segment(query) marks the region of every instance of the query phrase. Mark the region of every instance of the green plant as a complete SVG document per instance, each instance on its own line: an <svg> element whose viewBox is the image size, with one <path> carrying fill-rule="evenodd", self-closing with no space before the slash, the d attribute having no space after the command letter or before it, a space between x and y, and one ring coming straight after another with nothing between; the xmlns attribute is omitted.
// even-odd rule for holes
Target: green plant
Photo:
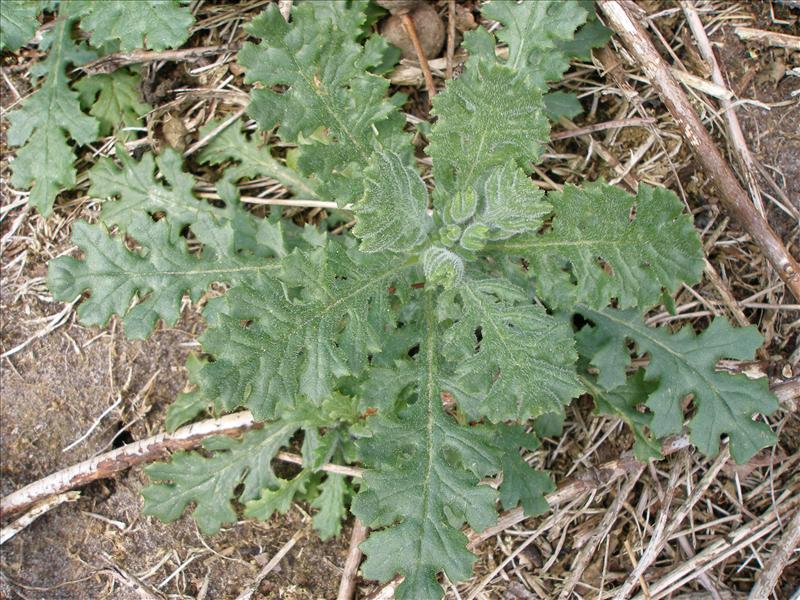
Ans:
<svg viewBox="0 0 800 600"><path fill-rule="evenodd" d="M754 328L736 329L717 318L702 335L646 326L642 315L684 283L698 282L703 266L701 245L688 216L673 193L642 185L636 197L600 181L545 194L527 176L548 141L545 82L561 77L571 57L601 38L580 2L493 3L484 11L506 26L499 38L508 45L508 59L497 58L493 35L481 29L465 39L472 56L463 74L433 99L434 122L426 151L432 162L433 191L420 176L402 112L403 96L388 96L389 82L376 74L388 51L381 39L363 35L365 1L331 9L322 3L299 3L288 24L272 5L250 24L250 33L262 41L245 45L238 58L254 88L249 111L262 131L272 131L293 148L284 161L233 125L213 140L198 160L227 167L216 187L223 202L212 204L192 194L194 182L173 151L136 160L118 148L120 167L106 159L91 169L91 194L107 198L98 224L77 223L72 236L84 258L60 257L50 264L49 284L56 298L69 301L89 290L78 310L82 322L101 325L117 313L130 336L145 337L159 321L176 322L184 293L197 301L211 283L227 283L228 291L205 304L204 358L192 357L187 365L195 390L182 395L170 409L167 426L175 428L207 410L216 414L247 406L264 426L237 439L209 438L202 452L182 452L146 470L154 483L145 490L145 514L176 520L190 503L199 528L210 534L236 519L235 500L249 517L263 519L288 509L295 498L311 500L317 529L324 538L338 533L347 505L373 531L363 546L365 577L383 580L402 574L398 598L440 598L439 572L456 581L469 577L474 556L467 550L464 524L481 531L496 520L498 499L505 509L521 504L528 516L547 510L544 495L554 487L547 474L531 469L519 452L540 443L530 429L537 419L559 420L571 399L591 393L599 410L623 418L635 432L639 457L659 456L657 439L689 427L692 442L705 454L717 453L721 436L729 435L732 456L741 463L775 439L766 423L751 420L752 413L770 414L777 406L764 381L714 371L718 358L750 358L762 340ZM297 193L351 207L357 221L351 236L298 227L277 217L258 219L239 202L237 181L258 176L275 177ZM269 463L292 438L302 445L303 469L290 480L278 479ZM361 463L367 469L358 485L320 468L327 462ZM632 341L635 354L650 357L646 369L628 374ZM682 400L692 394L693 415L689 416ZM188 251L188 234L201 251ZM502 475L498 486L482 481ZM130 250L124 236L139 244Z"/></svg>
<svg viewBox="0 0 800 600"><path fill-rule="evenodd" d="M37 16L40 12L57 10L53 23L42 35L39 48L48 52L47 58L31 68L32 83L42 83L9 117L8 144L18 148L12 167L12 185L21 189L30 189L29 203L45 216L49 216L57 194L76 185L75 150L69 143L70 139L80 146L87 145L118 127L134 125L150 108L138 99L139 74L126 68L109 74L85 76L71 86L67 67L79 67L103 55L119 50L128 51L141 47L158 50L181 45L187 39L193 18L187 7L180 6L176 0L146 0L133 3L123 0L63 0L59 2L40 0L8 0L0 9L4 31L0 47L15 49L30 41L38 25ZM73 29L78 22L83 30L90 33L89 42L76 41Z"/></svg>

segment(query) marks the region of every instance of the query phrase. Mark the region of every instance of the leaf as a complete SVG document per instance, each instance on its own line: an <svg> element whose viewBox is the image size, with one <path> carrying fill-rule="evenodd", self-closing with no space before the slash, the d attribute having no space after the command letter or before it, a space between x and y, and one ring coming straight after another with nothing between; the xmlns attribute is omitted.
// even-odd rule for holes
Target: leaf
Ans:
<svg viewBox="0 0 800 600"><path fill-rule="evenodd" d="M577 380L574 365L577 358L571 329L567 323L548 315L542 308L531 303L520 289L502 280L469 278L452 292L460 299L460 307L445 308L442 304L452 300L445 295L440 301L439 311L457 314L457 321L443 334L443 354L457 365L446 389L454 395L463 410L473 418L488 417L494 422L509 420L523 421L547 413L562 413L565 405L584 390Z"/></svg>
<svg viewBox="0 0 800 600"><path fill-rule="evenodd" d="M16 50L27 43L34 35L39 24L37 17L39 10L39 0L5 0L0 6L0 49Z"/></svg>
<svg viewBox="0 0 800 600"><path fill-rule="evenodd" d="M544 97L545 111L548 117L552 121L557 121L562 117L571 119L579 115L583 112L583 107L575 94L559 91L555 91L546 94Z"/></svg>
<svg viewBox="0 0 800 600"><path fill-rule="evenodd" d="M89 192L92 196L100 198L116 198L113 202L103 202L101 218L106 225L114 225L126 230L135 219L144 212L152 214L162 213L166 214L178 233L185 226L196 222L201 213L221 217L225 212L205 201L197 199L193 192L195 181L193 176L183 171L183 158L169 147L158 157L149 152L144 154L138 162L119 144L117 152L118 167L111 158L100 158L89 172L91 184ZM163 176L162 180L156 179L156 166Z"/></svg>
<svg viewBox="0 0 800 600"><path fill-rule="evenodd" d="M101 220L108 225L113 225L127 231L132 221L144 212L154 215L166 214L172 226L171 233L174 242L186 226L196 225L205 215L207 223L219 222L222 227L231 225L235 250L247 250L256 254L264 254L264 248L259 248L259 237L267 233L264 229L270 227L265 221L256 219L242 207L238 200L238 192L231 190L231 195L224 195L227 188L217 187L226 206L220 207L197 198L193 191L195 181L192 175L183 171L183 159L180 154L168 147L159 156L146 152L138 162L119 144L116 154L121 166L116 165L111 159L101 158L89 172L91 184L89 193L95 197L116 199L102 203ZM193 233L204 243L203 235L215 236L215 228L210 226L205 228L193 227ZM162 177L156 177L156 166Z"/></svg>
<svg viewBox="0 0 800 600"><path fill-rule="evenodd" d="M208 361L199 357L196 353L190 353L187 358L186 367L189 375L188 380L193 386L194 390L181 392L167 409L167 414L165 418L165 427L167 431L172 432L195 418L208 408L211 403L196 386L200 371Z"/></svg>
<svg viewBox="0 0 800 600"><path fill-rule="evenodd" d="M602 308L614 297L621 308L637 306L648 307L659 301L662 287L671 292L682 282L692 284L699 281L703 267L702 248L689 215L683 214L682 205L671 191L641 185L636 198L615 187L600 182L587 184L581 189L567 184L561 192L549 192L546 199L553 207L554 214L550 228L541 234L517 236L506 241L489 243L486 248L510 255L522 256L529 264L528 270L535 280L537 295L553 307L565 308L579 302L595 308Z"/></svg>
<svg viewBox="0 0 800 600"><path fill-rule="evenodd" d="M244 178L253 179L259 177L272 177L288 187L295 195L301 198L314 199L318 197L313 184L294 170L287 167L271 155L269 147L265 145L259 146L254 135L249 139L242 131L238 122L227 127L213 138L199 155L200 162L205 164L220 165L232 160L239 164L227 166L224 171L224 178L229 181L236 182ZM220 121L212 121L201 130L200 134L203 138L220 125Z"/></svg>
<svg viewBox="0 0 800 600"><path fill-rule="evenodd" d="M362 439L359 444L367 470L364 474L362 488L354 500L351 511L373 530L361 547L368 558L362 566L365 577L386 582L398 573L405 578L394 594L398 600L414 600L443 597L442 591L436 575L443 570L453 582L469 578L475 557L466 548L467 537L460 531L464 521L478 532L496 521L495 501L497 494L491 487L479 484L480 478L498 472L501 451L493 442L493 430L484 426L461 426L444 412L440 395L443 390L439 349L439 335L432 294L425 292L424 337L415 360L417 367L417 400L400 411L370 418L368 422L373 437Z"/></svg>
<svg viewBox="0 0 800 600"><path fill-rule="evenodd" d="M610 390L604 389L596 384L587 377L581 378L584 384L594 398L597 413L609 415L621 419L632 431L635 439L634 448L634 454L639 460L662 459L661 447L649 429L652 418L652 413L639 410L644 408L648 397L657 387L654 382L645 381L645 373L643 369L639 369L634 375L628 378L626 382Z"/></svg>
<svg viewBox="0 0 800 600"><path fill-rule="evenodd" d="M309 477L309 472L304 470L290 480L279 480L277 489L264 489L259 498L247 502L244 516L265 521L277 512L285 515L290 509L295 496L299 493L305 492Z"/></svg>
<svg viewBox="0 0 800 600"><path fill-rule="evenodd" d="M62 189L74 187L76 180L76 173L73 164L76 156L67 141L67 134L79 145L87 144L95 140L98 134L98 121L82 113L77 93L70 88L66 70L68 65L79 66L95 56L91 53L75 44L69 35L75 20L62 14L55 21L52 29L47 31L39 48L50 49L47 58L31 70L35 78L45 77L41 87L26 99L19 108L9 115L10 126L7 137L10 146L21 146L12 164L12 186L31 190L28 202L46 217L51 213L55 197Z"/></svg>
<svg viewBox="0 0 800 600"><path fill-rule="evenodd" d="M214 226L207 216L202 216L200 223L215 231L218 237L206 246L202 256L190 255L184 240L178 240L166 218L154 223L147 215L140 214L129 223L128 232L143 248L141 252L129 251L120 235L112 238L104 227L79 221L74 224L72 241L85 252L85 260L61 256L50 263L47 284L57 300L71 301L86 290L91 290L91 296L78 306L78 316L83 324L104 326L113 313L122 316L127 336L134 338L145 338L159 319L173 325L180 315L182 297L185 292L196 302L212 282L242 282L261 272L275 269L277 264L266 259L239 255L233 250L233 228ZM139 297L139 303L131 307L133 296Z"/></svg>
<svg viewBox="0 0 800 600"><path fill-rule="evenodd" d="M517 168L511 163L507 163L490 171L478 189L478 194L484 206L474 222L487 227L487 240L500 240L509 238L522 233L535 232L541 227L543 220L552 210L552 206L546 202L544 192L536 187L521 169Z"/></svg>
<svg viewBox="0 0 800 600"><path fill-rule="evenodd" d="M526 78L505 67L481 61L467 69L461 78L448 82L447 88L433 99L433 112L438 118L432 130L431 141L427 151L433 160L433 171L437 184L437 195L444 197L468 190L493 167L500 167L510 162L521 167L538 161L544 145L548 141L549 127L547 119L544 115L542 95Z"/></svg>
<svg viewBox="0 0 800 600"><path fill-rule="evenodd" d="M450 289L460 284L464 275L464 267L463 260L456 254L444 248L436 246L431 246L425 250L422 256L423 268L426 280L432 286L441 286L446 289Z"/></svg>
<svg viewBox="0 0 800 600"><path fill-rule="evenodd" d="M341 531L342 521L346 518L345 496L347 489L347 483L344 475L329 473L320 486L321 490L320 494L310 505L318 510L312 519L313 525L323 541L339 535Z"/></svg>
<svg viewBox="0 0 800 600"><path fill-rule="evenodd" d="M271 467L271 461L300 426L290 420L267 424L262 428L247 432L239 440L220 436L210 438L202 445L211 457L195 452L176 452L169 463L156 463L145 468L146 473L154 483L143 489L144 504L143 513L167 522L176 520L190 503L196 504L191 514L201 531L208 534L216 533L222 525L235 522L237 517L231 501L235 498L242 503L258 498L263 490L277 488L280 484ZM242 493L236 494L234 489L243 484Z"/></svg>
<svg viewBox="0 0 800 600"><path fill-rule="evenodd" d="M424 183L416 171L406 166L399 155L387 151L375 155L364 174L365 186L364 196L353 208L358 220L352 234L361 239L360 250L365 252L390 251L401 252L410 250L424 241L432 220L427 214L428 194Z"/></svg>
<svg viewBox="0 0 800 600"><path fill-rule="evenodd" d="M716 364L722 358L749 360L764 341L755 326L735 329L723 318L716 318L702 334L696 336L688 325L673 335L663 328L647 327L636 310L620 311L608 309L599 312L581 306L578 311L595 324L583 329L578 336L592 347L598 347L602 350L592 358L592 364L602 372L608 368L618 373L613 379L624 377L623 367L618 360L608 361L603 347L625 346L627 340L634 341L638 355L649 355L650 361L645 371L645 381L658 384L645 403L654 414L649 427L657 438L680 432L685 421L681 401L691 393L694 415L689 420L690 440L704 454L711 456L718 454L720 436L727 434L730 438L731 454L739 464L746 462L762 448L774 443L776 438L767 424L751 420L754 413L769 415L777 409L777 399L769 392L766 379L752 380L741 374L720 373L715 370Z"/></svg>
<svg viewBox="0 0 800 600"><path fill-rule="evenodd" d="M532 434L526 433L523 427L516 426L500 425L498 438L505 447L502 459L503 479L499 489L501 503L506 510L510 510L521 504L523 508L525 516L535 516L545 513L549 508L545 495L555 490L555 486L547 473L533 469L528 464L520 455L519 448L536 449L539 445L537 438Z"/></svg>
<svg viewBox="0 0 800 600"><path fill-rule="evenodd" d="M134 2L127 0L104 0L100 2L92 0L72 0L72 14L81 16L81 28L91 34L91 44L96 47L119 42L121 51L128 52L141 48L159 51L180 46L189 38L189 27L193 24L194 20L189 6L183 6L176 0L138 0Z"/></svg>
<svg viewBox="0 0 800 600"><path fill-rule="evenodd" d="M594 4L592 0L588 0L588 2L584 2L589 13L589 18L585 24L579 28L572 40L561 41L558 45L559 49L570 57L586 61L591 61L591 49L595 48L599 48L607 44L611 37L611 31L602 25L598 19L594 16Z"/></svg>
<svg viewBox="0 0 800 600"><path fill-rule="evenodd" d="M508 58L504 64L511 69L526 74L539 90L545 90L549 81L559 80L569 67L569 59L576 46L563 47L563 43L572 41L578 28L586 21L589 12L575 0L538 0L534 2L493 2L482 8L483 17L500 22L504 27L497 32L497 38L508 45L509 51Z"/></svg>
<svg viewBox="0 0 800 600"><path fill-rule="evenodd" d="M140 78L139 74L125 69L121 69L109 74L101 74L85 77L77 82L74 86L79 93L82 105L89 110L89 114L97 118L100 123L99 135L105 136L122 127L134 127L140 124L141 117L149 111L150 107L139 99L139 92Z"/></svg>
<svg viewBox="0 0 800 600"><path fill-rule="evenodd" d="M204 388L211 397L218 398L226 409L247 405L258 419L272 419L281 406L291 406L301 395L318 405L331 394L336 378L364 370L368 356L379 351L384 328L391 327L393 316L387 305L389 300L388 288L402 280L407 266L394 255L383 253L363 254L348 250L340 240L329 239L323 246L310 251L296 251L283 259L280 277L265 277L255 286L238 285L226 295L227 313L220 315L218 323L207 330L202 339L203 349L216 357L202 372Z"/></svg>
<svg viewBox="0 0 800 600"><path fill-rule="evenodd" d="M360 35L355 26L356 19L348 18L340 29L323 2L298 5L293 11L291 24L287 24L275 6L270 6L251 22L249 32L263 41L258 45L247 43L239 54L239 63L246 68L246 83L259 83L261 87L251 92L252 101L248 111L265 132L279 124L278 133L285 141L299 143L297 164L304 175L314 179L314 186L323 198L335 200L341 206L359 199L364 191L360 177L376 147L394 151L411 161L411 149L408 136L402 132L404 122L394 103L385 99L389 81L366 71L384 59L380 53L370 52L354 40ZM281 92L272 91L278 84L286 89Z"/></svg>

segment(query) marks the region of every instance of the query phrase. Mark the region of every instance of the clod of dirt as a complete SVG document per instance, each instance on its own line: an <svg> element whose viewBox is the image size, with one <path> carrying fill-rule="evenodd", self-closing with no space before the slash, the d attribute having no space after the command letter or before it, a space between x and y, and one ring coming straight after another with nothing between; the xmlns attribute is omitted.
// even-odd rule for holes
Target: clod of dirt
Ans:
<svg viewBox="0 0 800 600"><path fill-rule="evenodd" d="M376 3L380 6L386 9L393 15L401 15L409 12L415 9L420 4L420 0L376 0Z"/></svg>
<svg viewBox="0 0 800 600"><path fill-rule="evenodd" d="M162 127L163 136L168 145L177 151L182 152L186 149L187 143L190 133L183 121L177 114L170 113L165 116Z"/></svg>
<svg viewBox="0 0 800 600"><path fill-rule="evenodd" d="M445 39L445 26L434 7L428 4L420 4L409 13L414 22L421 45L426 57L430 59L435 58L441 52ZM403 58L416 59L417 57L414 47L403 25L402 18L402 13L393 13L383 24L381 28L381 35L390 43L400 48ZM382 0L381 4L392 12L392 10L382 2L387 2L391 0ZM408 0L395 0L400 3Z"/></svg>

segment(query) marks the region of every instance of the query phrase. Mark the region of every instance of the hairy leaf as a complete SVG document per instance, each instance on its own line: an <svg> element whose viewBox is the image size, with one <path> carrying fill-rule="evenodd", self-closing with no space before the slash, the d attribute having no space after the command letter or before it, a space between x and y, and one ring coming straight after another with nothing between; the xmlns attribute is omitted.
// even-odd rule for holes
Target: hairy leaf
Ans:
<svg viewBox="0 0 800 600"><path fill-rule="evenodd" d="M479 531L494 523L496 492L488 486L478 485L480 478L498 472L500 450L494 443L492 430L483 426L461 426L443 411L441 396L442 390L439 350L439 335L431 295L426 293L425 334L417 358L417 400L396 414L379 415L368 420L373 437L362 439L360 444L365 463L370 467L364 474L362 490L354 500L352 511L368 526L374 530L361 547L368 557L362 568L366 577L387 581L399 572L405 579L395 592L398 600L413 600L442 597L442 592L437 580L437 572L444 571L452 582L463 580L471 576L471 566L475 558L466 548L466 538L460 529L464 522Z"/></svg>
<svg viewBox="0 0 800 600"><path fill-rule="evenodd" d="M270 463L282 446L286 444L300 425L291 421L280 421L248 432L239 440L219 436L206 440L203 447L214 455L208 458L196 452L176 452L169 463L155 463L144 470L154 483L145 488L142 493L145 501L142 513L158 517L163 521L173 521L180 517L189 503L196 504L191 514L201 531L209 534L214 533L224 524L235 522L237 517L231 502L236 497L239 501L244 502L257 499L263 491L278 488L281 481L275 476ZM243 483L242 492L236 496L235 489Z"/></svg>
<svg viewBox="0 0 800 600"><path fill-rule="evenodd" d="M332 239L313 251L296 251L282 260L282 276L263 278L256 287L239 285L226 295L227 313L220 315L218 324L208 329L202 339L204 350L215 356L215 361L203 370L204 387L211 396L220 398L224 407L248 406L259 419L272 418L280 406L291 406L301 395L318 404L331 394L335 379L349 373L359 373L365 366L369 354L379 351L384 328L391 327L392 314L388 311L388 289L402 278L407 267L394 255L383 253L367 255L350 251L340 242Z"/></svg>
<svg viewBox="0 0 800 600"><path fill-rule="evenodd" d="M98 119L100 123L99 135L104 136L121 127L134 127L140 124L141 117L149 111L150 107L139 99L139 90L140 78L139 74L125 69L120 69L109 74L100 74L86 77L75 83L74 87L79 92L82 105L90 114Z"/></svg>
<svg viewBox="0 0 800 600"><path fill-rule="evenodd" d="M573 40L577 29L586 21L588 13L578 0L539 0L531 2L493 2L483 7L482 15L499 22L504 26L497 32L497 38L508 45L508 58L503 64L516 72L524 73L538 89L545 90L549 81L559 80L568 68L571 55L576 50L561 46ZM491 61L495 60L494 44L490 34L481 29L465 36L465 44L472 55Z"/></svg>
<svg viewBox="0 0 800 600"><path fill-rule="evenodd" d="M444 308L441 303L450 300L445 295L440 303L440 311L457 317L456 321L443 335L443 354L458 366L448 380L452 387L447 387L473 419L485 416L495 422L509 420L526 420L549 412L562 413L565 405L584 390L577 380L574 366L577 356L569 324L548 315L544 309L531 303L523 292L508 282L500 280L467 278L453 293L459 300L459 307Z"/></svg>
<svg viewBox="0 0 800 600"><path fill-rule="evenodd" d="M662 457L659 443L654 437L650 428L652 413L643 411L648 398L657 386L654 382L645 380L645 373L643 369L639 369L634 375L630 377L622 384L610 390L604 389L588 376L582 377L582 381L594 399L597 413L619 418L630 428L635 437L634 450L635 456L641 460L658 459ZM609 369L603 369L604 374Z"/></svg>
<svg viewBox="0 0 800 600"><path fill-rule="evenodd" d="M278 134L287 141L300 143L298 164L303 175L316 178L315 186L324 198L335 200L342 206L359 198L363 191L360 175L367 165L376 146L393 150L410 159L410 145L402 130L404 120L397 115L395 104L386 99L388 81L366 71L383 60L380 53L370 52L356 41L353 30L340 29L323 2L301 4L293 11L291 24L286 23L276 6L271 5L251 23L249 32L263 41L258 45L246 44L239 55L239 61L247 70L246 81L263 86L253 91L249 112L258 122L262 130L268 130L278 123ZM285 86L285 92L275 92L272 88L277 85Z"/></svg>
<svg viewBox="0 0 800 600"><path fill-rule="evenodd" d="M38 24L37 15L39 11L39 0L4 0L0 5L0 49L6 49L13 51L26 44L34 35Z"/></svg>
<svg viewBox="0 0 800 600"><path fill-rule="evenodd" d="M290 480L278 480L278 486L274 489L264 489L258 498L248 502L245 511L245 516L265 521L277 512L285 515L289 510L296 495L305 492L310 473L304 470Z"/></svg>
<svg viewBox="0 0 800 600"><path fill-rule="evenodd" d="M289 168L273 157L268 146L258 144L255 136L248 138L241 129L238 122L227 127L213 138L206 148L200 153L199 158L202 163L218 165L231 161L238 163L227 167L224 172L224 177L232 183L244 178L271 177L287 186L293 193L301 198L314 199L317 195L312 183L295 171ZM221 124L217 121L212 121L200 131L201 137L208 134Z"/></svg>
<svg viewBox="0 0 800 600"><path fill-rule="evenodd" d="M434 114L439 118L433 128L428 153L433 160L433 171L437 184L437 194L445 196L466 192L491 168L502 166L510 162L522 166L538 160L544 145L548 140L549 126L543 111L542 94L526 78L503 66L481 61L466 70L461 78L449 82L446 89L433 99Z"/></svg>
<svg viewBox="0 0 800 600"><path fill-rule="evenodd" d="M181 227L195 223L200 214L220 216L224 211L207 202L196 198L193 192L194 178L183 170L183 158L169 147L161 155L155 156L148 152L137 162L122 146L117 146L118 167L111 158L101 158L90 171L90 194L99 198L115 198L116 200L103 202L101 217L107 225L114 225L126 230L134 219L145 212L152 214L165 213L180 234ZM156 176L156 166L163 176L161 181Z"/></svg>
<svg viewBox="0 0 800 600"><path fill-rule="evenodd" d="M312 503L312 507L318 510L312 519L313 526L318 532L322 541L337 536L341 531L342 523L347 514L345 503L345 495L348 487L345 476L333 473L329 473L320 485L321 490L320 494Z"/></svg>
<svg viewBox="0 0 800 600"><path fill-rule="evenodd" d="M662 328L647 327L636 310L620 311L609 309L600 312L579 306L580 312L595 324L581 330L580 336L587 339L588 346L601 349L592 359L592 364L602 372L608 368L615 373L614 380L624 380L624 367L618 359L608 360L607 356L616 354L615 348L625 347L626 340L633 340L639 355L649 355L650 362L645 371L645 381L658 383L645 404L654 413L650 426L656 438L680 432L685 418L681 402L691 393L694 414L689 420L690 440L705 454L714 455L718 452L720 436L727 434L730 438L731 454L738 463L744 463L762 448L775 442L775 436L766 423L751 420L754 413L768 415L777 409L777 401L769 391L766 379L752 380L743 375L716 372L716 363L723 358L749 360L764 341L754 326L736 329L723 319L714 319L709 328L696 336L688 326L673 334Z"/></svg>
<svg viewBox="0 0 800 600"><path fill-rule="evenodd" d="M176 0L137 0L133 2L129 0L71 0L73 14L81 16L81 29L91 33L91 42L93 46L100 47L106 44L118 42L122 51L127 52L140 48L146 48L159 51L180 46L189 38L189 28L194 20L189 6L183 5Z"/></svg>
<svg viewBox="0 0 800 600"><path fill-rule="evenodd" d="M376 155L364 174L365 184L365 196L353 207L358 221L352 233L362 240L360 250L367 252L374 252L386 250L398 252L410 250L424 241L432 220L427 216L428 194L425 185L415 170L405 165L400 156L391 152L383 152Z"/></svg>
<svg viewBox="0 0 800 600"><path fill-rule="evenodd" d="M487 247L505 254L521 256L529 263L528 269L536 284L537 295L555 307L569 307L575 303L583 303L595 308L606 306L612 298L616 298L620 307L649 306L660 300L662 287L671 292L682 282L691 284L699 281L703 266L701 245L692 225L691 217L683 213L681 204L672 192L643 185L635 197L618 188L601 182L588 184L581 188L568 185L560 192L548 192L547 199L553 207L554 214L551 227L542 234L517 236L506 241L489 243Z"/></svg>
<svg viewBox="0 0 800 600"><path fill-rule="evenodd" d="M529 232L535 232L541 227L544 217L549 214L552 208L544 199L544 192L536 187L521 169L513 167L513 163L507 163L490 171L478 189L478 195L484 205L475 219L476 223L487 228L487 240L506 239L518 234Z"/></svg>
<svg viewBox="0 0 800 600"><path fill-rule="evenodd" d="M226 204L223 208L196 197L193 191L195 181L193 176L183 171L183 160L180 154L169 148L157 156L146 152L138 162L127 153L122 146L117 146L118 167L111 159L101 158L90 171L91 186L89 192L96 197L115 199L103 203L101 218L106 225L114 225L126 231L134 219L144 211L153 215L166 214L172 226L171 233L175 242L185 226L197 224L202 216L210 218L206 223L217 222L223 227L230 225L233 231L235 249L264 254L263 248L259 248L262 236L270 234L270 225L265 221L258 221L240 205L235 189L223 197L226 187L217 188ZM203 235L215 236L215 227L193 227L193 233L204 243ZM156 167L163 177L157 178Z"/></svg>
<svg viewBox="0 0 800 600"><path fill-rule="evenodd" d="M179 318L182 295L186 292L195 302L211 283L220 281L228 283L244 281L263 271L276 269L277 264L259 257L241 256L233 248L233 231L230 225L224 228L214 224L203 214L200 224L216 234L213 243L207 235L208 242L201 257L189 254L184 241L178 241L166 219L154 223L147 215L140 214L131 220L127 231L144 249L140 252L128 250L122 237L110 237L104 227L79 221L73 227L73 240L85 253L85 260L62 256L50 262L48 284L56 299L70 301L88 289L92 295L78 306L78 315L83 324L104 326L112 314L122 315L127 335L134 338L147 337L159 319L171 325ZM138 295L139 303L131 307L133 297Z"/></svg>
<svg viewBox="0 0 800 600"><path fill-rule="evenodd" d="M67 73L68 65L79 66L92 59L94 54L79 46L70 38L70 31L76 20L61 14L43 38L40 48L49 50L48 57L31 71L35 78L45 77L41 87L26 99L19 108L9 115L10 126L7 136L10 146L21 146L12 164L12 185L21 188L31 188L29 203L45 216L50 214L56 196L61 189L75 186L76 174L73 166L75 155L67 140L68 135L79 144L87 144L97 138L99 127L97 120L82 113L77 93L70 88Z"/></svg>

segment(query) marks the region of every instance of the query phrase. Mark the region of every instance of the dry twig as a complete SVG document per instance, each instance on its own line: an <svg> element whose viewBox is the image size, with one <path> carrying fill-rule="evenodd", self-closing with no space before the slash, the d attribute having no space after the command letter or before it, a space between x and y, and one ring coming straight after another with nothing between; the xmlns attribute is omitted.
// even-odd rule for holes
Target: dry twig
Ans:
<svg viewBox="0 0 800 600"><path fill-rule="evenodd" d="M737 27L734 31L737 36L741 39L751 41L755 41L769 45L787 48L791 50L800 51L800 37L776 32L768 31L747 27Z"/></svg>
<svg viewBox="0 0 800 600"><path fill-rule="evenodd" d="M344 567L337 595L337 600L350 600L354 597L358 569L362 556L362 552L359 546L367 538L368 528L357 518L355 518L350 543L348 555Z"/></svg>
<svg viewBox="0 0 800 600"><path fill-rule="evenodd" d="M745 229L755 240L794 296L800 300L800 266L788 252L780 239L757 211L700 121L686 95L675 80L667 64L654 47L635 14L636 7L626 0L600 0L600 7L607 18L608 24L622 39L633 56L640 65L681 129L694 154L720 193L720 198L728 210L734 214Z"/></svg>
<svg viewBox="0 0 800 600"><path fill-rule="evenodd" d="M800 510L799 508L786 528L782 537L775 547L773 554L759 576L749 595L749 600L766 600L772 593L783 570L793 556L800 548Z"/></svg>
<svg viewBox="0 0 800 600"><path fill-rule="evenodd" d="M731 98L719 98L723 110L731 143L741 167L752 196L755 205L763 218L765 213L760 191L756 178L756 172L757 168L746 142L735 111ZM724 87L726 83L701 20L693 4L685 0L681 0L681 5L700 52L706 62L710 65L713 82Z"/></svg>

